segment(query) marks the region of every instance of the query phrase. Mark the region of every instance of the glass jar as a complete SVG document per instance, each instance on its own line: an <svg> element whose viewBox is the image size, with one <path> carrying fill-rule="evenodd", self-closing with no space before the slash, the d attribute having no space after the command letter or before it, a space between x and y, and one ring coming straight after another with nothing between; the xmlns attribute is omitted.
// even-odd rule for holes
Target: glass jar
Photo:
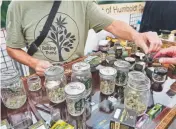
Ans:
<svg viewBox="0 0 176 129"><path fill-rule="evenodd" d="M165 82L168 70L167 68L163 67L156 67L154 70L153 74L152 75L153 84L152 85L152 90L160 92L161 90L162 92L163 87L162 89L162 84Z"/></svg>
<svg viewBox="0 0 176 129"><path fill-rule="evenodd" d="M116 76L117 72L116 69L115 69L111 67L107 67L100 69L100 74L99 72L100 78L100 89L101 93L106 94L104 95L109 95L113 93L115 89L115 84Z"/></svg>
<svg viewBox="0 0 176 129"><path fill-rule="evenodd" d="M129 62L121 60L116 60L118 61L114 62L114 66L117 71L116 81L116 85L119 86L123 86L127 84L127 75L131 66Z"/></svg>
<svg viewBox="0 0 176 129"><path fill-rule="evenodd" d="M122 57L122 53L123 53L122 49L123 49L121 46L117 46L115 52L115 57L118 59Z"/></svg>
<svg viewBox="0 0 176 129"><path fill-rule="evenodd" d="M27 81L29 91L36 91L40 90L42 86L41 85L41 80L39 76L32 76L28 78Z"/></svg>
<svg viewBox="0 0 176 129"><path fill-rule="evenodd" d="M65 101L65 95L64 88L66 84L66 79L64 75L64 68L60 66L51 66L53 67L49 67L45 72L45 81L44 85L45 85L48 97L51 102L56 103L63 103L61 102Z"/></svg>
<svg viewBox="0 0 176 129"><path fill-rule="evenodd" d="M113 67L114 63L116 60L115 56L110 55L106 57L106 60L107 66Z"/></svg>
<svg viewBox="0 0 176 129"><path fill-rule="evenodd" d="M1 77L1 97L4 104L7 108L12 109L17 109L21 107L25 104L26 100L27 99L26 94L22 80L20 78L18 71L11 69L13 70L10 70L2 72Z"/></svg>
<svg viewBox="0 0 176 129"><path fill-rule="evenodd" d="M75 116L81 116L79 115L83 114L85 107L85 89L86 89L84 84L80 82L72 82L70 83L65 86L66 100L67 105L67 109L70 115Z"/></svg>
<svg viewBox="0 0 176 129"><path fill-rule="evenodd" d="M142 115L147 110L150 94L150 82L149 78L147 78L142 72L134 71L133 71L128 73L128 83L126 88L125 89L125 98L124 102L126 110L127 109L132 110L136 112L138 116Z"/></svg>
<svg viewBox="0 0 176 129"><path fill-rule="evenodd" d="M90 69L90 65L87 63L83 62L79 62L74 64L73 63L72 69L72 73L71 78L72 82L81 82L85 85L86 89L86 97L89 96L92 90L92 75Z"/></svg>

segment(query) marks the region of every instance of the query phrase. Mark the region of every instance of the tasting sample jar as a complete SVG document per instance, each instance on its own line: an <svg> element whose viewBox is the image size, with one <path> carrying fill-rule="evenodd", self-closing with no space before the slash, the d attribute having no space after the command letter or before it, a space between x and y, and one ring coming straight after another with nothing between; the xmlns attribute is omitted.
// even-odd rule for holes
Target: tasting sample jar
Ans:
<svg viewBox="0 0 176 129"><path fill-rule="evenodd" d="M132 110L136 112L138 116L142 115L147 109L148 104L150 95L150 82L149 78L148 78L141 72L135 71L133 71L128 73L128 83L126 88L125 86L124 99L125 97L124 101L125 107L128 111L128 109Z"/></svg>
<svg viewBox="0 0 176 129"><path fill-rule="evenodd" d="M17 70L12 69L12 70L5 71L1 73L1 95L2 101L7 108L12 109L17 109L21 107L25 104L26 100L27 99L26 94L22 80L21 81L20 76Z"/></svg>
<svg viewBox="0 0 176 129"><path fill-rule="evenodd" d="M106 94L104 95L109 95L113 93L115 89L115 84L116 76L117 72L116 69L115 69L111 67L106 67L99 70L101 71L99 73L100 77L100 89L101 93Z"/></svg>
<svg viewBox="0 0 176 129"><path fill-rule="evenodd" d="M68 84L65 87L66 98L67 108L70 115L75 116L79 116L84 112L85 106L85 89L86 89L84 84L80 82L72 82Z"/></svg>
<svg viewBox="0 0 176 129"><path fill-rule="evenodd" d="M66 79L64 75L64 68L61 66L52 66L50 67L46 70L44 74L45 74L45 81L44 85L45 85L48 97L51 102L56 103L60 103L64 101L65 99L65 95L64 88L66 84Z"/></svg>
<svg viewBox="0 0 176 129"><path fill-rule="evenodd" d="M117 86L125 86L127 83L127 75L131 66L131 64L129 62L121 60L116 60L118 61L114 62L114 68L117 70L116 83Z"/></svg>
<svg viewBox="0 0 176 129"><path fill-rule="evenodd" d="M120 58L122 57L122 53L123 53L122 49L124 49L120 46L117 46L115 52L115 57L119 59Z"/></svg>
<svg viewBox="0 0 176 129"><path fill-rule="evenodd" d="M41 85L41 80L39 76L32 76L28 78L27 81L29 91L36 91L40 90L42 86Z"/></svg>
<svg viewBox="0 0 176 129"><path fill-rule="evenodd" d="M86 88L86 97L89 96L92 91L92 75L90 69L90 64L89 64L85 62L79 62L72 65L72 70L71 81L74 82L80 82L84 84Z"/></svg>

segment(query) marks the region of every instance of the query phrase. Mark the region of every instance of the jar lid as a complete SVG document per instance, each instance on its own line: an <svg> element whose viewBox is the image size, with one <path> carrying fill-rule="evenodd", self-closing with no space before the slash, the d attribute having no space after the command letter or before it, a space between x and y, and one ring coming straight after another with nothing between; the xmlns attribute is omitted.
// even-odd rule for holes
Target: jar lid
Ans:
<svg viewBox="0 0 176 129"><path fill-rule="evenodd" d="M131 66L129 62L121 60L118 60L114 62L114 65L119 68L127 68Z"/></svg>
<svg viewBox="0 0 176 129"><path fill-rule="evenodd" d="M158 74L159 75L166 75L168 71L168 69L164 67L157 67L154 69L154 73Z"/></svg>
<svg viewBox="0 0 176 129"><path fill-rule="evenodd" d="M74 96L79 95L83 93L84 93L85 89L85 85L83 83L79 82L72 82L68 84L65 86L65 92L67 95L71 95Z"/></svg>
<svg viewBox="0 0 176 129"><path fill-rule="evenodd" d="M100 68L100 73L107 76L111 76L116 74L117 72L118 71L114 68L110 67L105 67L101 69Z"/></svg>
<svg viewBox="0 0 176 129"><path fill-rule="evenodd" d="M57 76L64 73L64 68L61 66L52 66L47 69L46 69L45 73L44 71L45 76L52 77Z"/></svg>
<svg viewBox="0 0 176 129"><path fill-rule="evenodd" d="M172 32L169 30L161 30L161 33L164 34L170 34Z"/></svg>
<svg viewBox="0 0 176 129"><path fill-rule="evenodd" d="M116 49L119 50L123 49L123 47L119 46L117 46Z"/></svg>
<svg viewBox="0 0 176 129"><path fill-rule="evenodd" d="M125 59L126 61L132 63L130 62L135 62L135 58L130 57L126 57Z"/></svg>
<svg viewBox="0 0 176 129"><path fill-rule="evenodd" d="M9 69L11 70L3 71L1 74L1 86L5 86L4 85L12 83L18 80L19 78L19 72L18 71L14 69Z"/></svg>
<svg viewBox="0 0 176 129"><path fill-rule="evenodd" d="M90 64L89 64L85 62L78 62L74 64L73 65L72 67L73 71L80 71L78 72L83 71L90 69Z"/></svg>

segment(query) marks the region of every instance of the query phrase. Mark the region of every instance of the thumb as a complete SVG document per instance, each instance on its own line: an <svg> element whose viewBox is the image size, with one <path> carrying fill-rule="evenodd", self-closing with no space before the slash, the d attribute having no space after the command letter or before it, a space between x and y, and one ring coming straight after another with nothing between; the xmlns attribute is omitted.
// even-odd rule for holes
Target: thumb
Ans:
<svg viewBox="0 0 176 129"><path fill-rule="evenodd" d="M141 47L145 53L146 54L148 54L149 50L147 44L146 43L142 43L141 46Z"/></svg>
<svg viewBox="0 0 176 129"><path fill-rule="evenodd" d="M159 61L160 63L171 64L176 64L176 58L160 58Z"/></svg>

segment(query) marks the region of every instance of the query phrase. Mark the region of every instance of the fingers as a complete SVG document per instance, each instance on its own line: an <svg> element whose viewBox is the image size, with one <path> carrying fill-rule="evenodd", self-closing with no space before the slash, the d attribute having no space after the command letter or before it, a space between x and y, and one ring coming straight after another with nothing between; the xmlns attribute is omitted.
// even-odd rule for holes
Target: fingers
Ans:
<svg viewBox="0 0 176 129"><path fill-rule="evenodd" d="M166 48L159 51L158 51L154 57L155 58L161 57L164 56L168 56L172 57L176 56L176 52L174 51L176 51L176 47L173 46L173 47ZM175 54L175 55L174 56L174 54Z"/></svg>
<svg viewBox="0 0 176 129"><path fill-rule="evenodd" d="M141 47L145 53L146 54L150 53L149 52L149 51L148 47L146 43L143 43L141 46Z"/></svg>
<svg viewBox="0 0 176 129"><path fill-rule="evenodd" d="M162 42L158 36L156 32L147 32L146 35L146 37L150 45L149 48L149 52L154 52L159 51L162 45Z"/></svg>
<svg viewBox="0 0 176 129"><path fill-rule="evenodd" d="M160 58L159 61L160 63L169 64L176 64L176 58Z"/></svg>

